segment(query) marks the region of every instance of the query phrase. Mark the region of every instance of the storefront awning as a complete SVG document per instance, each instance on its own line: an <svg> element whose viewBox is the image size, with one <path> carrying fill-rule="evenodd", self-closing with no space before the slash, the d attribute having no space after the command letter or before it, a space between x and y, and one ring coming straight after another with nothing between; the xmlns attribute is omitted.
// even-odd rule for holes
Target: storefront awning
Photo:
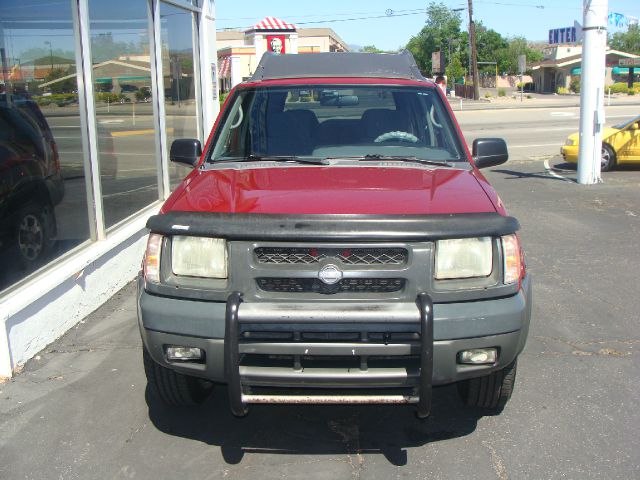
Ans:
<svg viewBox="0 0 640 480"><path fill-rule="evenodd" d="M612 72L612 74L617 75L628 75L629 73L629 68L627 67L613 67ZM640 67L636 67L634 70L634 74L638 75L639 73L640 75Z"/></svg>

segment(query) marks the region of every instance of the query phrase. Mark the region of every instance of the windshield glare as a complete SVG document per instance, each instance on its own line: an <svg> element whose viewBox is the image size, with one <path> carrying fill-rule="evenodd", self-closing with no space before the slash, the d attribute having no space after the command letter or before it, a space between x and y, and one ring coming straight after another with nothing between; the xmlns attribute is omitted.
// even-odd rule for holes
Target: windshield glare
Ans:
<svg viewBox="0 0 640 480"><path fill-rule="evenodd" d="M411 157L428 160L452 162L465 161L458 136L447 111L435 89L430 87L352 86L305 85L297 87L290 87L242 89L236 94L219 130L209 161L222 161L246 158L250 156L263 157L283 156L323 158L374 157Z"/></svg>

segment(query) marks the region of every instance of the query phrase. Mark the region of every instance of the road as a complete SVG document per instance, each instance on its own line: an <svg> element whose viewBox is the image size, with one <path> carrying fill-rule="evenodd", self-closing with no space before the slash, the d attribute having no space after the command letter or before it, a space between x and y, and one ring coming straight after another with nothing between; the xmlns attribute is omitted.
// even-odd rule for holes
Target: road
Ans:
<svg viewBox="0 0 640 480"><path fill-rule="evenodd" d="M411 408L376 406L255 406L244 420L231 416L223 386L201 408L178 412L167 409L146 394L135 308L135 288L130 284L95 313L28 363L22 374L0 388L0 478L120 478L307 479L519 479L542 478L619 479L640 478L640 448L638 403L640 399L638 300L637 274L640 264L637 243L640 233L640 167L605 173L603 184L586 187L548 175L540 157L557 155L556 147L529 147L523 157L484 171L513 215L521 221L528 268L534 279L534 309L528 344L519 361L515 393L502 415L489 417L461 405L453 386L436 389L432 417L425 423L417 422ZM469 141L477 134L505 135L511 146L553 143L568 131L556 132L562 121L554 121L553 109L530 111L476 112L460 119Z"/></svg>
<svg viewBox="0 0 640 480"><path fill-rule="evenodd" d="M474 138L498 136L506 139L511 160L533 160L558 156L560 148L569 134L577 132L579 128L580 112L578 107L554 108L525 108L513 110L508 109L482 110L464 110L455 112L468 144L471 145ZM619 105L605 108L606 125L616 124L640 114L640 107L636 105Z"/></svg>

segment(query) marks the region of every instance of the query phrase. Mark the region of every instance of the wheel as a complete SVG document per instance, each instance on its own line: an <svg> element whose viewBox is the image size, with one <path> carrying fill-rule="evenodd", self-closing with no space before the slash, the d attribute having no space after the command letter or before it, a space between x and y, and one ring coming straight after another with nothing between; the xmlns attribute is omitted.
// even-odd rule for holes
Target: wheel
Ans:
<svg viewBox="0 0 640 480"><path fill-rule="evenodd" d="M181 374L158 364L153 360L147 350L143 346L143 360L145 373L148 384L155 395L167 405L181 407L198 405L205 401L210 394L212 389L212 384L205 380Z"/></svg>
<svg viewBox="0 0 640 480"><path fill-rule="evenodd" d="M458 392L462 400L467 406L483 408L498 411L502 410L510 398L514 388L516 376L517 360L513 360L515 361L503 369L494 372L487 376L469 379L458 383Z"/></svg>
<svg viewBox="0 0 640 480"><path fill-rule="evenodd" d="M601 160L601 171L606 172L611 170L615 167L616 161L616 155L613 149L609 145L602 143Z"/></svg>
<svg viewBox="0 0 640 480"><path fill-rule="evenodd" d="M45 256L49 253L55 242L56 221L51 205L39 205L31 203L21 208L18 212L16 223L15 244L22 265L28 269L34 268L41 264Z"/></svg>

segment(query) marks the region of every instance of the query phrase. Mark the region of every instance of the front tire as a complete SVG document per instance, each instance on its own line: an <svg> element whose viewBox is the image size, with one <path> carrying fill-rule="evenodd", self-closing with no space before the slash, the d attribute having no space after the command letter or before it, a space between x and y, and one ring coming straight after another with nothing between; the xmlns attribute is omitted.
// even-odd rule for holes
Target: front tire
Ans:
<svg viewBox="0 0 640 480"><path fill-rule="evenodd" d="M502 410L512 395L515 383L517 366L517 358L515 361L503 369L493 372L489 375L481 377L469 379L458 383L458 392L463 402L468 406L482 408L499 412Z"/></svg>
<svg viewBox="0 0 640 480"><path fill-rule="evenodd" d="M148 384L155 396L168 405L178 407L193 406L201 404L207 399L211 392L212 388L212 384L208 381L178 373L155 362L145 347L143 347L143 360L145 373Z"/></svg>
<svg viewBox="0 0 640 480"><path fill-rule="evenodd" d="M607 172L611 170L615 167L616 163L616 155L612 147L607 144L603 143L601 153L601 172Z"/></svg>

